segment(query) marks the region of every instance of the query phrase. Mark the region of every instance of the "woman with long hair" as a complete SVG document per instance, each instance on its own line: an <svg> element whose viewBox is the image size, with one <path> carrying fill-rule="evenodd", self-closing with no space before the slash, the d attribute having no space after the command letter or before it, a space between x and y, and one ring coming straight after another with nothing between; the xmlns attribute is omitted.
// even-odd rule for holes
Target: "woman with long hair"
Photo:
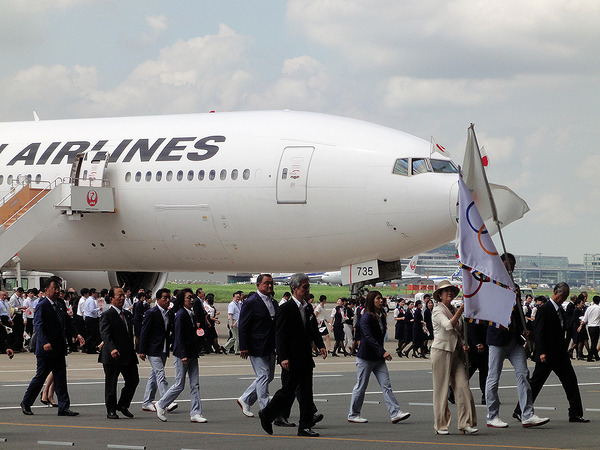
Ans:
<svg viewBox="0 0 600 450"><path fill-rule="evenodd" d="M392 356L383 346L386 330L386 316L382 309L384 301L380 292L371 290L366 296L365 309L360 322L362 337L361 345L359 346L356 363L357 369L357 383L353 390L348 421L355 423L364 423L368 420L360 416L365 394L371 373L374 374L381 387L392 423L397 423L408 418L410 413L402 412L392 390L386 361L392 360Z"/></svg>

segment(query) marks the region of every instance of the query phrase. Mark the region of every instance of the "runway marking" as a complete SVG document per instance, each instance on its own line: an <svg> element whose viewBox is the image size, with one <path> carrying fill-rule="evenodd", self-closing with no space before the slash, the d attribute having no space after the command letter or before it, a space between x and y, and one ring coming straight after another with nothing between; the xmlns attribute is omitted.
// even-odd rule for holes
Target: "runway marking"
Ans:
<svg viewBox="0 0 600 450"><path fill-rule="evenodd" d="M41 440L37 441L38 446L39 445L47 445L66 446L73 446L75 445L74 442L68 442L52 441L48 441Z"/></svg>
<svg viewBox="0 0 600 450"><path fill-rule="evenodd" d="M150 432L160 433L214 436L253 437L264 439L298 439L314 441L315 440L345 442L378 443L379 444L406 444L421 445L444 446L460 446L465 447L488 448L528 449L533 450L559 450L559 448L509 445L474 443L468 443L462 442L458 443L446 442L424 441L389 440L379 439L361 439L357 438L323 437L313 438L298 436L286 436L258 434L213 432L207 431L164 430L137 428L104 427L94 426L61 425L41 424L0 422L0 425L23 427L25 426L66 429L87 430L115 431Z"/></svg>

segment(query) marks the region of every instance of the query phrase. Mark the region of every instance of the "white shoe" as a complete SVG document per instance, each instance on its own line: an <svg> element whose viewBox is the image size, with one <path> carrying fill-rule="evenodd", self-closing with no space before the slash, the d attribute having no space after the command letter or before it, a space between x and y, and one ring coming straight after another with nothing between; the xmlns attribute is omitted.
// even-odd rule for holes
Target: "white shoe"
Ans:
<svg viewBox="0 0 600 450"><path fill-rule="evenodd" d="M549 422L551 420L548 418L541 418L534 414L529 418L522 421L522 425L524 428L540 426L545 424Z"/></svg>
<svg viewBox="0 0 600 450"><path fill-rule="evenodd" d="M155 404L151 403L148 405L142 405L142 408L140 408L144 411L152 412L156 412Z"/></svg>
<svg viewBox="0 0 600 450"><path fill-rule="evenodd" d="M357 417L348 417L348 422L355 423L367 423L368 421L367 419L359 416L355 416Z"/></svg>
<svg viewBox="0 0 600 450"><path fill-rule="evenodd" d="M476 428L469 426L466 427L459 430L461 434L466 434L468 435L477 433L479 430Z"/></svg>
<svg viewBox="0 0 600 450"><path fill-rule="evenodd" d="M167 420L165 413L165 409L161 408L157 402L155 405L155 407L157 416L161 421L166 422Z"/></svg>
<svg viewBox="0 0 600 450"><path fill-rule="evenodd" d="M488 427L497 428L507 428L508 424L505 422L503 422L498 416L493 419L487 421L487 425Z"/></svg>
<svg viewBox="0 0 600 450"><path fill-rule="evenodd" d="M448 429L443 429L437 430L439 429L434 429L436 434L443 435L448 435L449 433Z"/></svg>
<svg viewBox="0 0 600 450"><path fill-rule="evenodd" d="M190 422L202 423L206 423L207 421L206 417L205 419L201 414L194 414L196 415L192 416L191 415Z"/></svg>
<svg viewBox="0 0 600 450"><path fill-rule="evenodd" d="M178 404L174 402L173 402L167 406L166 410L167 412L171 412L178 408Z"/></svg>
<svg viewBox="0 0 600 450"><path fill-rule="evenodd" d="M236 400L238 405L239 405L242 410L243 414L248 417L254 417L254 415L250 409L250 406L244 402L243 401L241 398L239 398Z"/></svg>
<svg viewBox="0 0 600 450"><path fill-rule="evenodd" d="M396 424L397 423L406 419L410 417L410 414L411 413L399 411L395 416L391 418L392 423Z"/></svg>

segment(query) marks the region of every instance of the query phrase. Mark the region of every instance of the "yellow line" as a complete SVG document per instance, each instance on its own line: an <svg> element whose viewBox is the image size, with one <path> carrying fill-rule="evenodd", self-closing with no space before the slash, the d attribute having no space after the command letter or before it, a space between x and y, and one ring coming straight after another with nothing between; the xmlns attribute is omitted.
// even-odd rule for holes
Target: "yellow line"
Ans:
<svg viewBox="0 0 600 450"><path fill-rule="evenodd" d="M333 441L370 443L389 444L404 444L425 445L448 446L460 446L486 448L501 448L518 449L541 450L559 450L558 448L548 447L519 446L511 445L497 445L477 443L464 443L417 441L389 440L377 439L369 439L326 437L311 438L299 436L286 436L258 434L231 433L202 431L172 430L167 430L128 428L89 426L59 425L45 424L18 423L0 422L0 425L17 426L45 427L54 428L85 429L111 431L157 432L162 433L192 434L201 435L230 436L268 438L303 439Z"/></svg>

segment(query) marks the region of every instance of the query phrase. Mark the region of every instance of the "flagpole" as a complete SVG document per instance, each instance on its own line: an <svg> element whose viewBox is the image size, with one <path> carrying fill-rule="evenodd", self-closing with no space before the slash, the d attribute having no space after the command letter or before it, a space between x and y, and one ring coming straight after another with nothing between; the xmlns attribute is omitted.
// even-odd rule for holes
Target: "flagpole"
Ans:
<svg viewBox="0 0 600 450"><path fill-rule="evenodd" d="M486 171L483 169L483 177L485 182L486 188L490 202L490 208L491 206L493 220L496 225L498 233L500 238L503 251L504 254L508 253L506 247L501 228L494 199L493 198L487 177ZM472 130L475 146L479 160L481 161L481 155L473 123L471 123L469 128ZM526 319L520 301L518 302L519 317L520 317L524 332L526 331ZM513 272L507 270L511 280L514 284ZM517 296L518 301L521 296Z"/></svg>

